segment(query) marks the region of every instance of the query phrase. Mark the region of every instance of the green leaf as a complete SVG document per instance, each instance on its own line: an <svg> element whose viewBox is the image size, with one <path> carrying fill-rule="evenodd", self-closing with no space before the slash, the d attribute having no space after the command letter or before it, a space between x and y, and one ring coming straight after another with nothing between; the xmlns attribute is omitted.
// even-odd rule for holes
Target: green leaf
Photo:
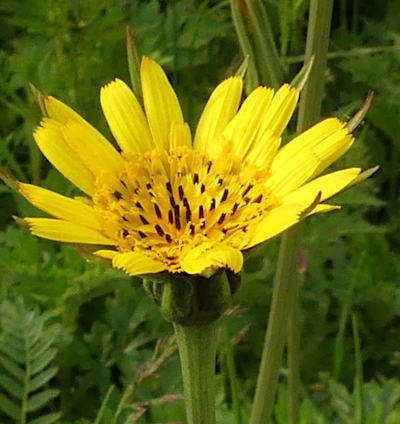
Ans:
<svg viewBox="0 0 400 424"><path fill-rule="evenodd" d="M19 420L21 412L19 407L15 402L10 400L7 397L3 396L0 392L0 411L4 412L6 414L10 417L16 420Z"/></svg>
<svg viewBox="0 0 400 424"><path fill-rule="evenodd" d="M58 412L54 412L56 413L50 413L42 416L38 418L28 422L28 424L50 424L54 423L59 420L59 419L62 415L62 413Z"/></svg>
<svg viewBox="0 0 400 424"><path fill-rule="evenodd" d="M21 366L19 365L9 358L1 354L0 359L0 364L11 374L15 377L22 381L24 381L25 377L25 373Z"/></svg>
<svg viewBox="0 0 400 424"><path fill-rule="evenodd" d="M27 411L29 412L34 411L39 409L43 406L49 401L59 395L60 391L56 389L49 389L32 396L29 400L28 398L27 407Z"/></svg>
<svg viewBox="0 0 400 424"><path fill-rule="evenodd" d="M35 359L31 364L31 368L30 370L32 375L33 375L44 369L55 357L57 355L57 351L55 348L51 348L46 351L40 356Z"/></svg>
<svg viewBox="0 0 400 424"><path fill-rule="evenodd" d="M45 340L41 340L41 343L37 343L37 344L33 346L29 353L29 360L33 361L35 359L41 356L44 352L48 350L49 347L53 344L55 339L55 335L49 335L51 336L46 336Z"/></svg>
<svg viewBox="0 0 400 424"><path fill-rule="evenodd" d="M24 390L23 391L23 386L17 383L15 379L8 376L4 374L0 373L0 385L9 393L15 397L19 399L22 399Z"/></svg>
<svg viewBox="0 0 400 424"><path fill-rule="evenodd" d="M28 388L29 386L29 392L31 392L36 390L41 387L48 382L51 378L55 376L58 370L58 366L53 366L35 376L29 383Z"/></svg>

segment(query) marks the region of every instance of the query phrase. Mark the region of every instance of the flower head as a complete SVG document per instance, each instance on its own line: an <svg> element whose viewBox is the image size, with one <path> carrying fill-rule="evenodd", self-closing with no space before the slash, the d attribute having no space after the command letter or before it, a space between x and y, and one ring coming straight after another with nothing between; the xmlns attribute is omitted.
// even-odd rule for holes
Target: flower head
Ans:
<svg viewBox="0 0 400 424"><path fill-rule="evenodd" d="M100 246L95 252L97 256L111 260L114 267L122 269L130 275L142 275L164 271L209 276L222 267L237 273L242 269L243 251L275 236L308 215L338 208L321 203L352 183L360 173L360 168L346 169L318 177L320 173L345 152L354 142L345 123L333 118L322 121L281 147L281 136L295 108L299 94L297 89L286 84L276 91L265 87L257 87L241 104L242 82L240 77L227 78L213 91L200 118L193 140L189 127L184 121L177 97L160 66L148 58L142 58L141 77L144 109L126 84L116 79L101 89L100 101L109 127L119 147L119 151L87 122L69 107L52 97L45 98L47 116L33 134L41 151L54 166L87 196L70 198L30 184L18 183L18 189L30 202L54 218L24 218L33 234L53 240Z"/></svg>

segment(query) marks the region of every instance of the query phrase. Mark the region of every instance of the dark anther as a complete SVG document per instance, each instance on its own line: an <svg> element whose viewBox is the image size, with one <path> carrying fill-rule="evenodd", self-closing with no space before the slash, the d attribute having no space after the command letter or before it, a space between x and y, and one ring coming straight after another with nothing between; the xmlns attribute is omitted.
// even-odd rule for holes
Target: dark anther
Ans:
<svg viewBox="0 0 400 424"><path fill-rule="evenodd" d="M169 198L171 206L174 207L176 204L175 200L173 196L169 196L171 197Z"/></svg>
<svg viewBox="0 0 400 424"><path fill-rule="evenodd" d="M168 215L168 220L170 224L173 224L174 221L173 216L173 211L171 210L169 210Z"/></svg>
<svg viewBox="0 0 400 424"><path fill-rule="evenodd" d="M122 220L126 222L128 222L128 219L124 216L122 216Z"/></svg>
<svg viewBox="0 0 400 424"><path fill-rule="evenodd" d="M253 187L252 183L251 185L250 183L245 190L242 195L243 197L246 196L246 195Z"/></svg>
<svg viewBox="0 0 400 424"><path fill-rule="evenodd" d="M195 225L192 223L190 226L190 234L193 235L194 235L195 231Z"/></svg>
<svg viewBox="0 0 400 424"><path fill-rule="evenodd" d="M166 183L166 187L168 191L168 192L172 194L172 187L170 182L168 182Z"/></svg>
<svg viewBox="0 0 400 424"><path fill-rule="evenodd" d="M222 230L223 235L224 233L225 235L228 231L228 229L224 228Z"/></svg>
<svg viewBox="0 0 400 424"><path fill-rule="evenodd" d="M150 224L149 223L146 218L142 215L139 215L140 219L141 219L142 223L146 225L146 224Z"/></svg>
<svg viewBox="0 0 400 424"><path fill-rule="evenodd" d="M116 189L113 193L114 197L115 197L119 200L122 198L122 194L118 191Z"/></svg>
<svg viewBox="0 0 400 424"><path fill-rule="evenodd" d="M227 198L229 193L228 189L225 189L222 196L221 201L222 202L224 202Z"/></svg>
<svg viewBox="0 0 400 424"><path fill-rule="evenodd" d="M263 196L261 193L254 201L256 203L261 203Z"/></svg>
<svg viewBox="0 0 400 424"><path fill-rule="evenodd" d="M123 237L126 238L129 234L129 233L125 228L122 233Z"/></svg>
<svg viewBox="0 0 400 424"><path fill-rule="evenodd" d="M235 203L232 210L232 215L236 212L239 206L239 204L237 203Z"/></svg>
<svg viewBox="0 0 400 424"><path fill-rule="evenodd" d="M201 184L201 191L200 189L201 193L203 193L205 192L205 185L203 184Z"/></svg>
<svg viewBox="0 0 400 424"><path fill-rule="evenodd" d="M154 206L155 211L158 218L160 219L162 217L160 209L158 205L158 204L155 203Z"/></svg>
<svg viewBox="0 0 400 424"><path fill-rule="evenodd" d="M216 202L214 198L213 197L211 203L210 207L210 211L213 211L211 210L215 209L216 205Z"/></svg>
<svg viewBox="0 0 400 424"><path fill-rule="evenodd" d="M179 195L180 200L182 200L184 196L184 193L182 185L179 185L178 189Z"/></svg>
<svg viewBox="0 0 400 424"><path fill-rule="evenodd" d="M149 183L147 183L146 186L147 190L151 190L152 189L152 185Z"/></svg>
<svg viewBox="0 0 400 424"><path fill-rule="evenodd" d="M166 234L165 237L168 243L171 243L172 241L172 237L168 234Z"/></svg>
<svg viewBox="0 0 400 424"><path fill-rule="evenodd" d="M174 207L174 211L175 225L178 230L181 229L180 217L179 206L180 205L175 205Z"/></svg>
<svg viewBox="0 0 400 424"><path fill-rule="evenodd" d="M218 185L222 185L223 181L222 177L221 179L220 177L218 180Z"/></svg>
<svg viewBox="0 0 400 424"><path fill-rule="evenodd" d="M187 198L184 198L183 201L184 206L186 209L186 221L189 222L191 221L191 212L189 204Z"/></svg>
<svg viewBox="0 0 400 424"><path fill-rule="evenodd" d="M227 214L223 213L220 215L219 221L218 219L218 224L222 224L225 219L226 215Z"/></svg>
<svg viewBox="0 0 400 424"><path fill-rule="evenodd" d="M156 224L158 225L155 225L155 228L158 234L158 235L162 237L164 234L164 232L160 225Z"/></svg>
<svg viewBox="0 0 400 424"><path fill-rule="evenodd" d="M122 180L120 178L120 183L126 188L127 188L126 183Z"/></svg>
<svg viewBox="0 0 400 424"><path fill-rule="evenodd" d="M209 173L211 169L212 163L210 160L208 163L207 169L207 173Z"/></svg>
<svg viewBox="0 0 400 424"><path fill-rule="evenodd" d="M199 219L205 218L204 217L204 212L203 205L200 205L199 208Z"/></svg>
<svg viewBox="0 0 400 424"><path fill-rule="evenodd" d="M140 202L138 200L135 204L138 208L143 210L143 208Z"/></svg>
<svg viewBox="0 0 400 424"><path fill-rule="evenodd" d="M193 177L193 182L194 184L198 184L199 182L199 176L196 172Z"/></svg>
<svg viewBox="0 0 400 424"><path fill-rule="evenodd" d="M141 238L146 238L146 234L145 234L141 231L139 229L138 234L139 234Z"/></svg>

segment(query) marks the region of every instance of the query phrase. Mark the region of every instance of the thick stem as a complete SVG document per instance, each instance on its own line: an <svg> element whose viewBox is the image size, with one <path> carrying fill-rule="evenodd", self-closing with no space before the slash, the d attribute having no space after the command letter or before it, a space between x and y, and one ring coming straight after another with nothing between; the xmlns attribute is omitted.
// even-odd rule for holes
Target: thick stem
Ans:
<svg viewBox="0 0 400 424"><path fill-rule="evenodd" d="M298 290L298 275L297 268L303 223L299 223L296 227L290 229L283 235L279 255L268 325L251 417L250 424L264 424L270 422L274 404L276 390L285 342L289 311L299 308L299 304L293 307L292 289ZM324 86L324 77L329 39L333 0L311 0L305 59L306 62L315 54L315 61L309 77L301 96L297 129L298 133L312 124L319 118ZM290 403L292 408L298 407L298 379L291 380ZM298 412L292 409L291 413L294 420L298 416ZM292 366L299 367L299 362L292 362ZM299 368L292 375L299 375Z"/></svg>
<svg viewBox="0 0 400 424"><path fill-rule="evenodd" d="M215 385L214 380L215 374L216 342L217 321L209 324L188 326L178 324L174 324L179 349L184 389L187 418L187 424L216 424L215 411Z"/></svg>

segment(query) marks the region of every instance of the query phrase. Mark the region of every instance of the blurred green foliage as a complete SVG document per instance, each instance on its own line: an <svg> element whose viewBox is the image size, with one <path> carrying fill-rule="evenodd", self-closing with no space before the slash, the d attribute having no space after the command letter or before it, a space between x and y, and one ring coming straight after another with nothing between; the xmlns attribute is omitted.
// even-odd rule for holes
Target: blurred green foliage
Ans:
<svg viewBox="0 0 400 424"><path fill-rule="evenodd" d="M373 107L357 133L358 142L336 166L382 167L377 175L334 200L343 206L341 211L309 219L303 247L308 266L303 276L302 311L302 366L303 388L302 423L355 423L354 377L355 373L354 345L351 329L351 312L358 312L364 370L364 398L368 424L400 422L400 255L399 251L400 71L400 3L396 0L373 1L343 0L335 4L323 115L349 119L371 89L377 93ZM35 238L10 220L12 214L23 216L39 214L28 203L1 184L0 189L0 332L2 341L23 325L26 315L41 323L43 338L57 328L53 342L58 353L43 370L60 370L33 393L59 393L53 400L46 399L41 410L33 408L28 418L39 424L61 412L60 422L71 424L125 422L152 423L184 421L179 368L171 340L167 338L172 332L138 282L98 262L86 261L75 248ZM96 1L28 0L2 0L0 7L0 139L0 167L24 182L33 182L69 195L73 187L46 162L33 143L32 133L41 116L28 87L30 83L72 106L111 139L100 108L99 87L116 77L129 81L125 52L125 25L131 25L140 52L161 62L178 92L186 118L193 129L205 100L217 82L234 71L241 60L227 1L105 0ZM278 241L254 249L247 255L243 283L234 303L244 308L225 318L234 342L242 412L246 417L250 408L267 319ZM305 42L307 2L303 0L265 1L287 75L292 78L300 67ZM218 363L218 423L234 423L224 350L222 343ZM285 372L282 368L282 383L275 413L276 424L287 423ZM0 423L23 422L9 417L2 407L0 411ZM20 310L10 331L6 319ZM5 390L0 393L15 401L19 395ZM0 376L8 375L0 363ZM12 360L12 353L3 353Z"/></svg>

